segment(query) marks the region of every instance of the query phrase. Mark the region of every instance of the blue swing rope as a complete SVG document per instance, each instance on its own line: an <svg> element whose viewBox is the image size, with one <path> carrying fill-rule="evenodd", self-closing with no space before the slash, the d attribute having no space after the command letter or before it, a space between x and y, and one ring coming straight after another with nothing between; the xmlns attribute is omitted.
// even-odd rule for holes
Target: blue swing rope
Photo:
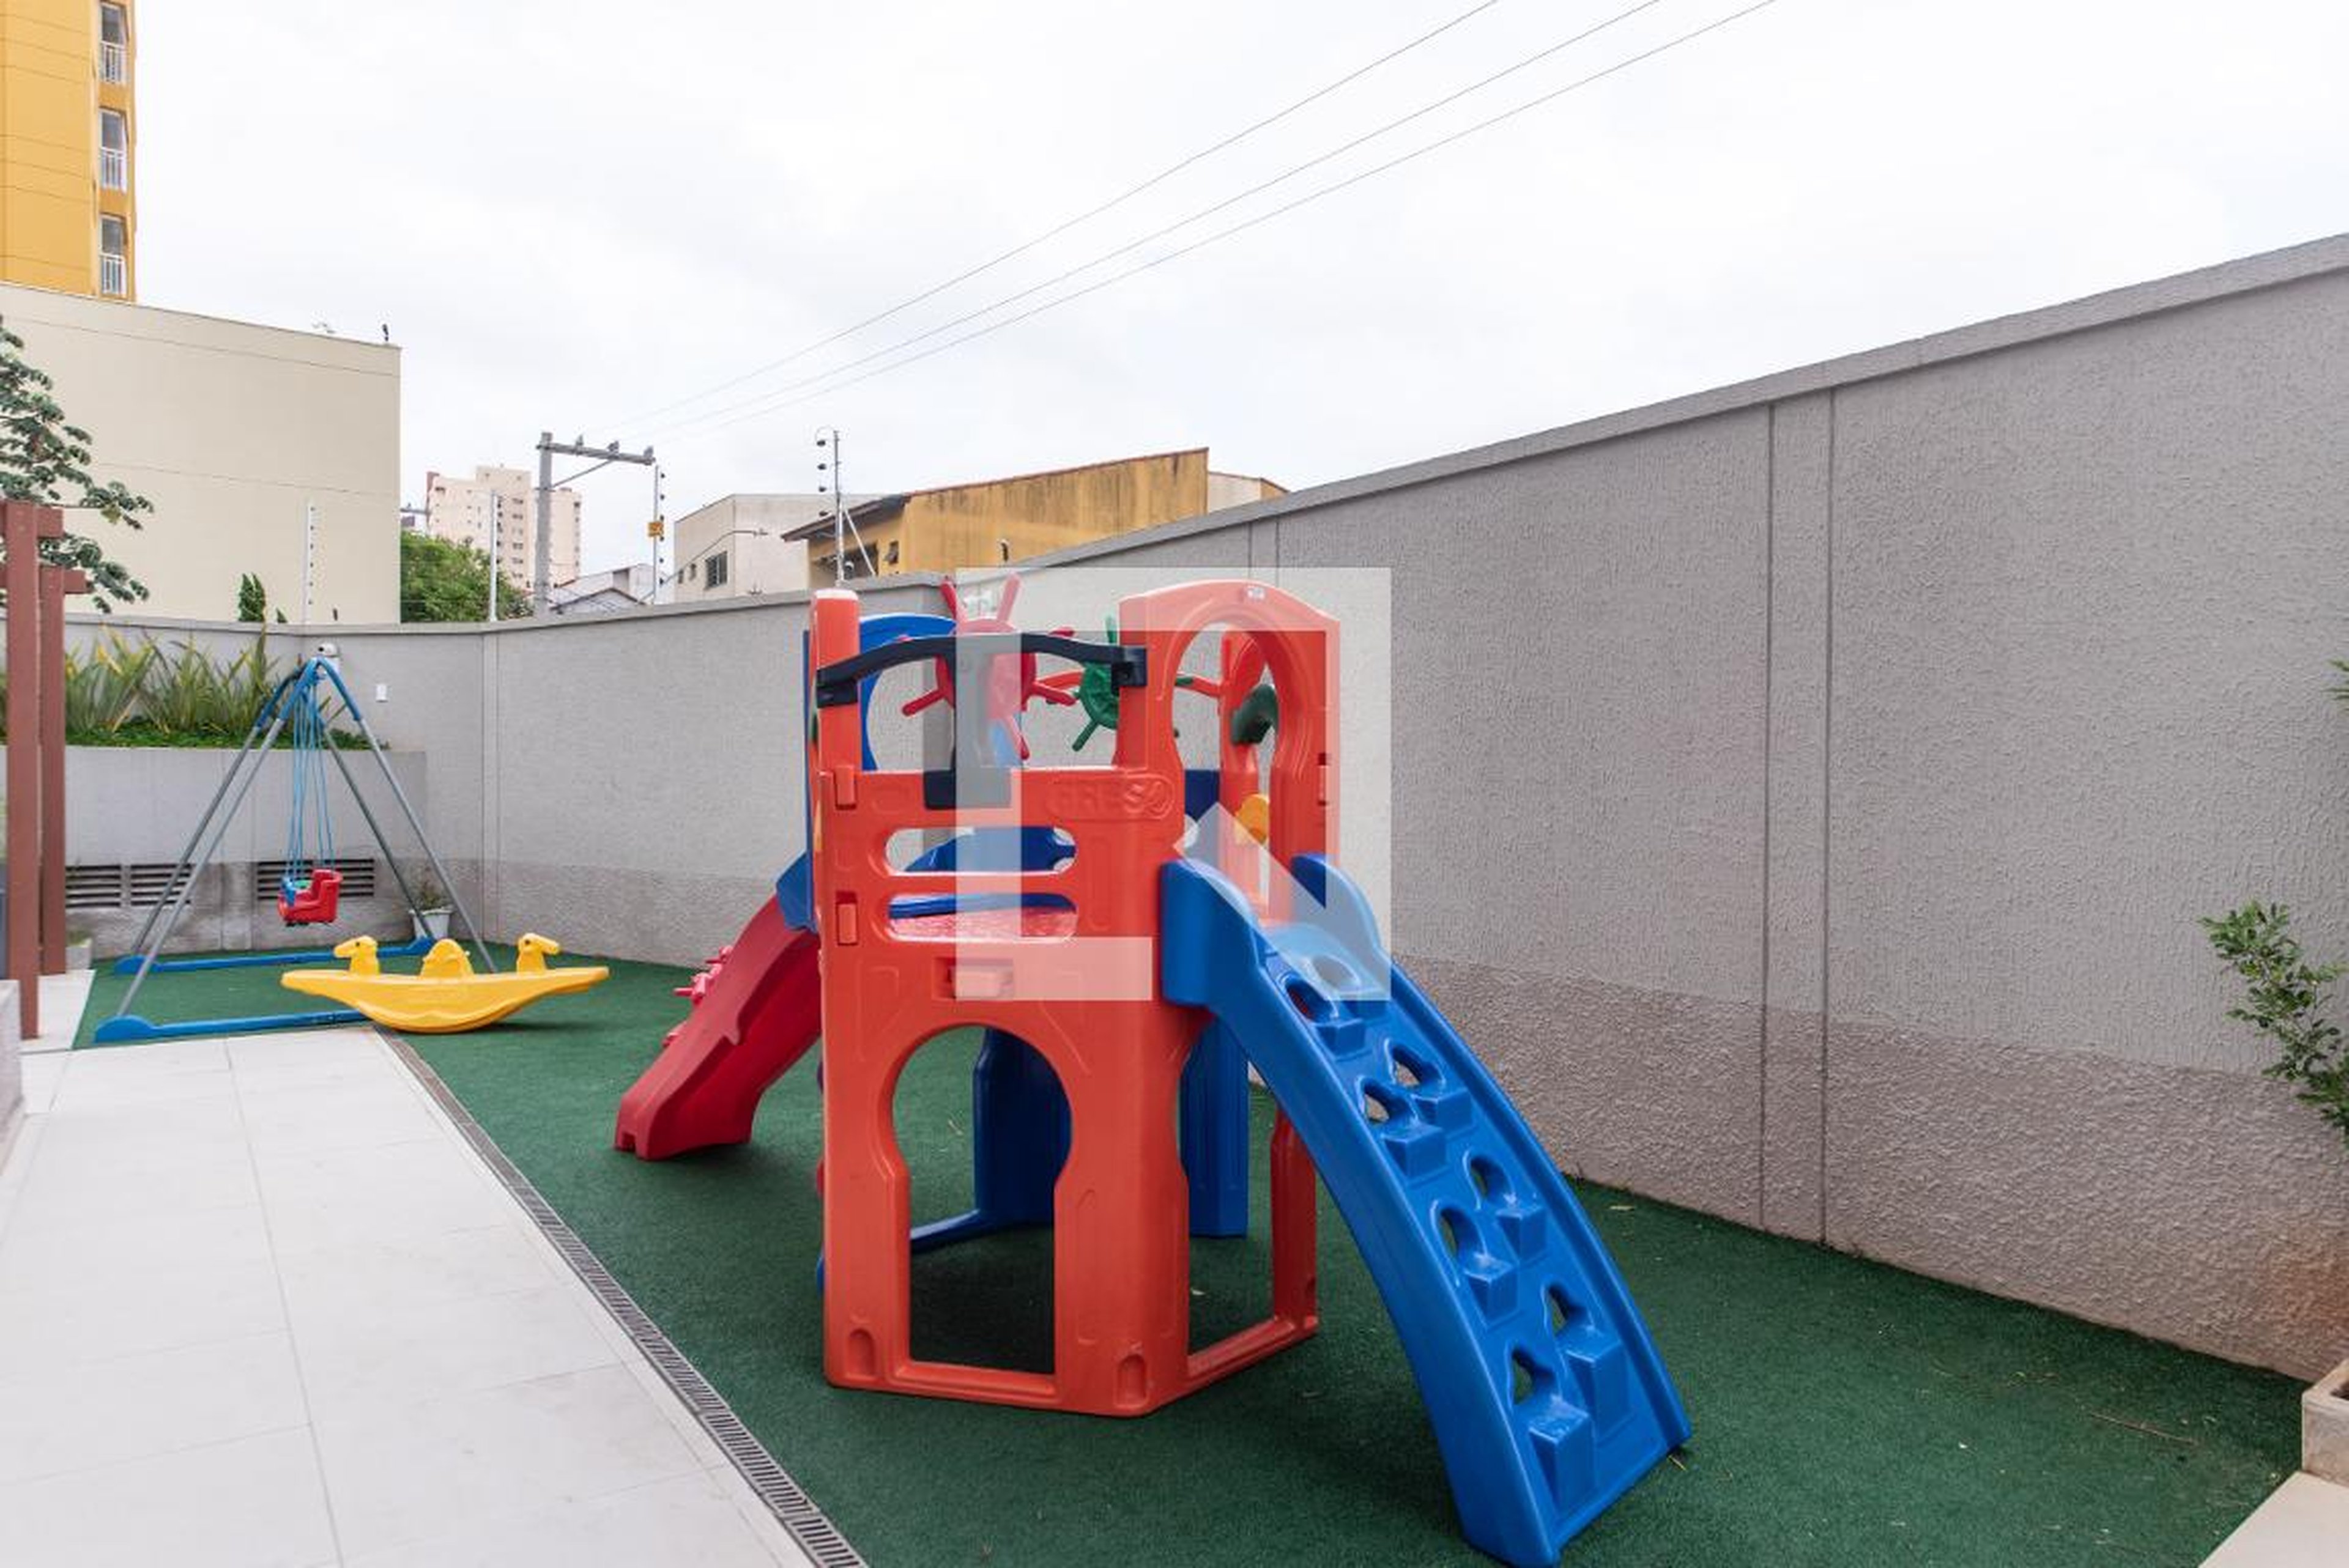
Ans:
<svg viewBox="0 0 2349 1568"><path fill-rule="evenodd" d="M318 672L315 665L305 673L288 699L295 703L288 725L292 744L292 802L284 869L280 894L289 903L308 887L313 869L334 859L333 829L323 747L328 743L326 721L318 696ZM311 855L305 826L315 813L316 855Z"/></svg>

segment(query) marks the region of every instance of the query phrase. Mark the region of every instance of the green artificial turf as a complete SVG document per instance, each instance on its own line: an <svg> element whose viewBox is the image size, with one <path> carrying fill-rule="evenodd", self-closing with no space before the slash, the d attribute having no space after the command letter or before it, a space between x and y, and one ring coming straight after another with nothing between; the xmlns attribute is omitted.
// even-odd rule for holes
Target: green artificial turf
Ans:
<svg viewBox="0 0 2349 1568"><path fill-rule="evenodd" d="M677 971L623 964L605 985L477 1034L418 1037L413 1044L508 1154L874 1564L1475 1563L1486 1561L1461 1542L1421 1401L1379 1300L1335 1211L1324 1200L1319 1336L1149 1418L1115 1420L836 1390L821 1377L815 1077L804 1062L770 1093L752 1144L649 1165L610 1148L615 1105L681 1012ZM1599 1187L1580 1191L1643 1309L1693 1416L1696 1437L1568 1546L1564 1562L1582 1565L2198 1563L2296 1464L2297 1390L2290 1381ZM1049 1351L1049 1241L1033 1233L974 1243L916 1259L915 1320L919 1351L1035 1366ZM917 1221L954 1212L968 1199L969 1034L935 1041L908 1066L898 1100L898 1136L913 1169ZM1195 1249L1196 1315L1217 1330L1261 1315L1267 1275L1258 1181L1257 1236ZM258 993L249 973L221 971L158 981L219 994L230 1012Z"/></svg>

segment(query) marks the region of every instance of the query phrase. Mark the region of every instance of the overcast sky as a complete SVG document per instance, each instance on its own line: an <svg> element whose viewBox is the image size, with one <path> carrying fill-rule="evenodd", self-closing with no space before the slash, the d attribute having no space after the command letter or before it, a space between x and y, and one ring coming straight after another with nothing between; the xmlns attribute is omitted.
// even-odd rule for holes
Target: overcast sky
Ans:
<svg viewBox="0 0 2349 1568"><path fill-rule="evenodd" d="M527 460L539 428L661 449L672 516L730 490L812 489L816 426L845 428L852 489L888 490L1204 444L1219 467L1305 486L2349 228L2349 6L2264 0L2169 5L2104 0L1785 0L1394 170L1003 330L835 391L833 383L1027 309L1374 166L1734 12L1750 0L1663 0L1460 101L970 325L887 350L1230 197L1609 17L1633 0L1498 0L1432 41L1041 246L850 337L676 408L1032 238L1470 9L1472 0L1196 0L1144 6L1076 0L649 5L603 0L429 0L324 9L311 0L148 0L140 11L140 289L143 303L374 338L384 323L404 349L403 497L419 500L425 470ZM640 560L650 486L636 469L586 483L588 564Z"/></svg>

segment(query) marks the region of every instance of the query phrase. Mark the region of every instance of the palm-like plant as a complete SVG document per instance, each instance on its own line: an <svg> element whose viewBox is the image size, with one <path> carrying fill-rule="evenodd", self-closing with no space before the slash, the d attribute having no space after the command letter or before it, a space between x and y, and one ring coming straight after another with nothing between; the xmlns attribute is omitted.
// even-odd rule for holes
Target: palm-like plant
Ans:
<svg viewBox="0 0 2349 1568"><path fill-rule="evenodd" d="M191 638L167 647L111 634L85 652L67 651L65 668L66 726L69 742L98 745L133 739L198 745L233 743L243 738L285 673L282 661L271 658L264 634L232 655L214 656ZM357 744L357 732L337 728L331 733L336 745ZM0 704L5 704L7 673L0 667ZM5 739L5 717L0 717L0 739Z"/></svg>
<svg viewBox="0 0 2349 1568"><path fill-rule="evenodd" d="M229 707L229 685L218 665L190 638L170 657L158 659L141 690L142 716L164 735L196 738L218 732L223 713Z"/></svg>
<svg viewBox="0 0 2349 1568"><path fill-rule="evenodd" d="M65 666L65 721L68 736L114 735L140 713L144 686L160 653L151 642L132 645L110 631L103 641L81 656L68 651Z"/></svg>

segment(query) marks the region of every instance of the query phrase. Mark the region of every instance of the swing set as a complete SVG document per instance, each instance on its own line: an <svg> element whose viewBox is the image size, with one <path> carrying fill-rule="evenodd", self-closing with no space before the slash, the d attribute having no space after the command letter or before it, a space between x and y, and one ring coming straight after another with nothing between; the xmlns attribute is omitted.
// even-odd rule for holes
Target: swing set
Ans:
<svg viewBox="0 0 2349 1568"><path fill-rule="evenodd" d="M290 745L292 805L275 907L287 927L333 924L338 918L343 877L335 863L331 765L353 799L419 930L422 909L336 736L337 723L356 730L440 885L449 889L452 915L487 969L494 966L475 922L460 898L378 738L342 678L335 645L325 643L274 687L257 713L234 759L174 865L168 899L150 913L129 954L115 962L114 972L133 976L114 1015L97 1026L93 1041L111 1044L354 1024L365 1019L351 1008L182 1021L155 1021L131 1011L141 987L153 974L242 967L277 967L330 963L336 955L331 947L250 954L163 958L160 954L186 913L196 877L212 861L230 825L282 738ZM435 940L422 935L412 942L375 949L380 956L424 955Z"/></svg>
<svg viewBox="0 0 2349 1568"><path fill-rule="evenodd" d="M326 756L336 745L327 728L321 705L314 701L295 704L288 728L292 744L291 810L277 903L280 917L285 925L331 924L337 916L342 873L335 867L335 847ZM305 830L315 816L315 856Z"/></svg>

